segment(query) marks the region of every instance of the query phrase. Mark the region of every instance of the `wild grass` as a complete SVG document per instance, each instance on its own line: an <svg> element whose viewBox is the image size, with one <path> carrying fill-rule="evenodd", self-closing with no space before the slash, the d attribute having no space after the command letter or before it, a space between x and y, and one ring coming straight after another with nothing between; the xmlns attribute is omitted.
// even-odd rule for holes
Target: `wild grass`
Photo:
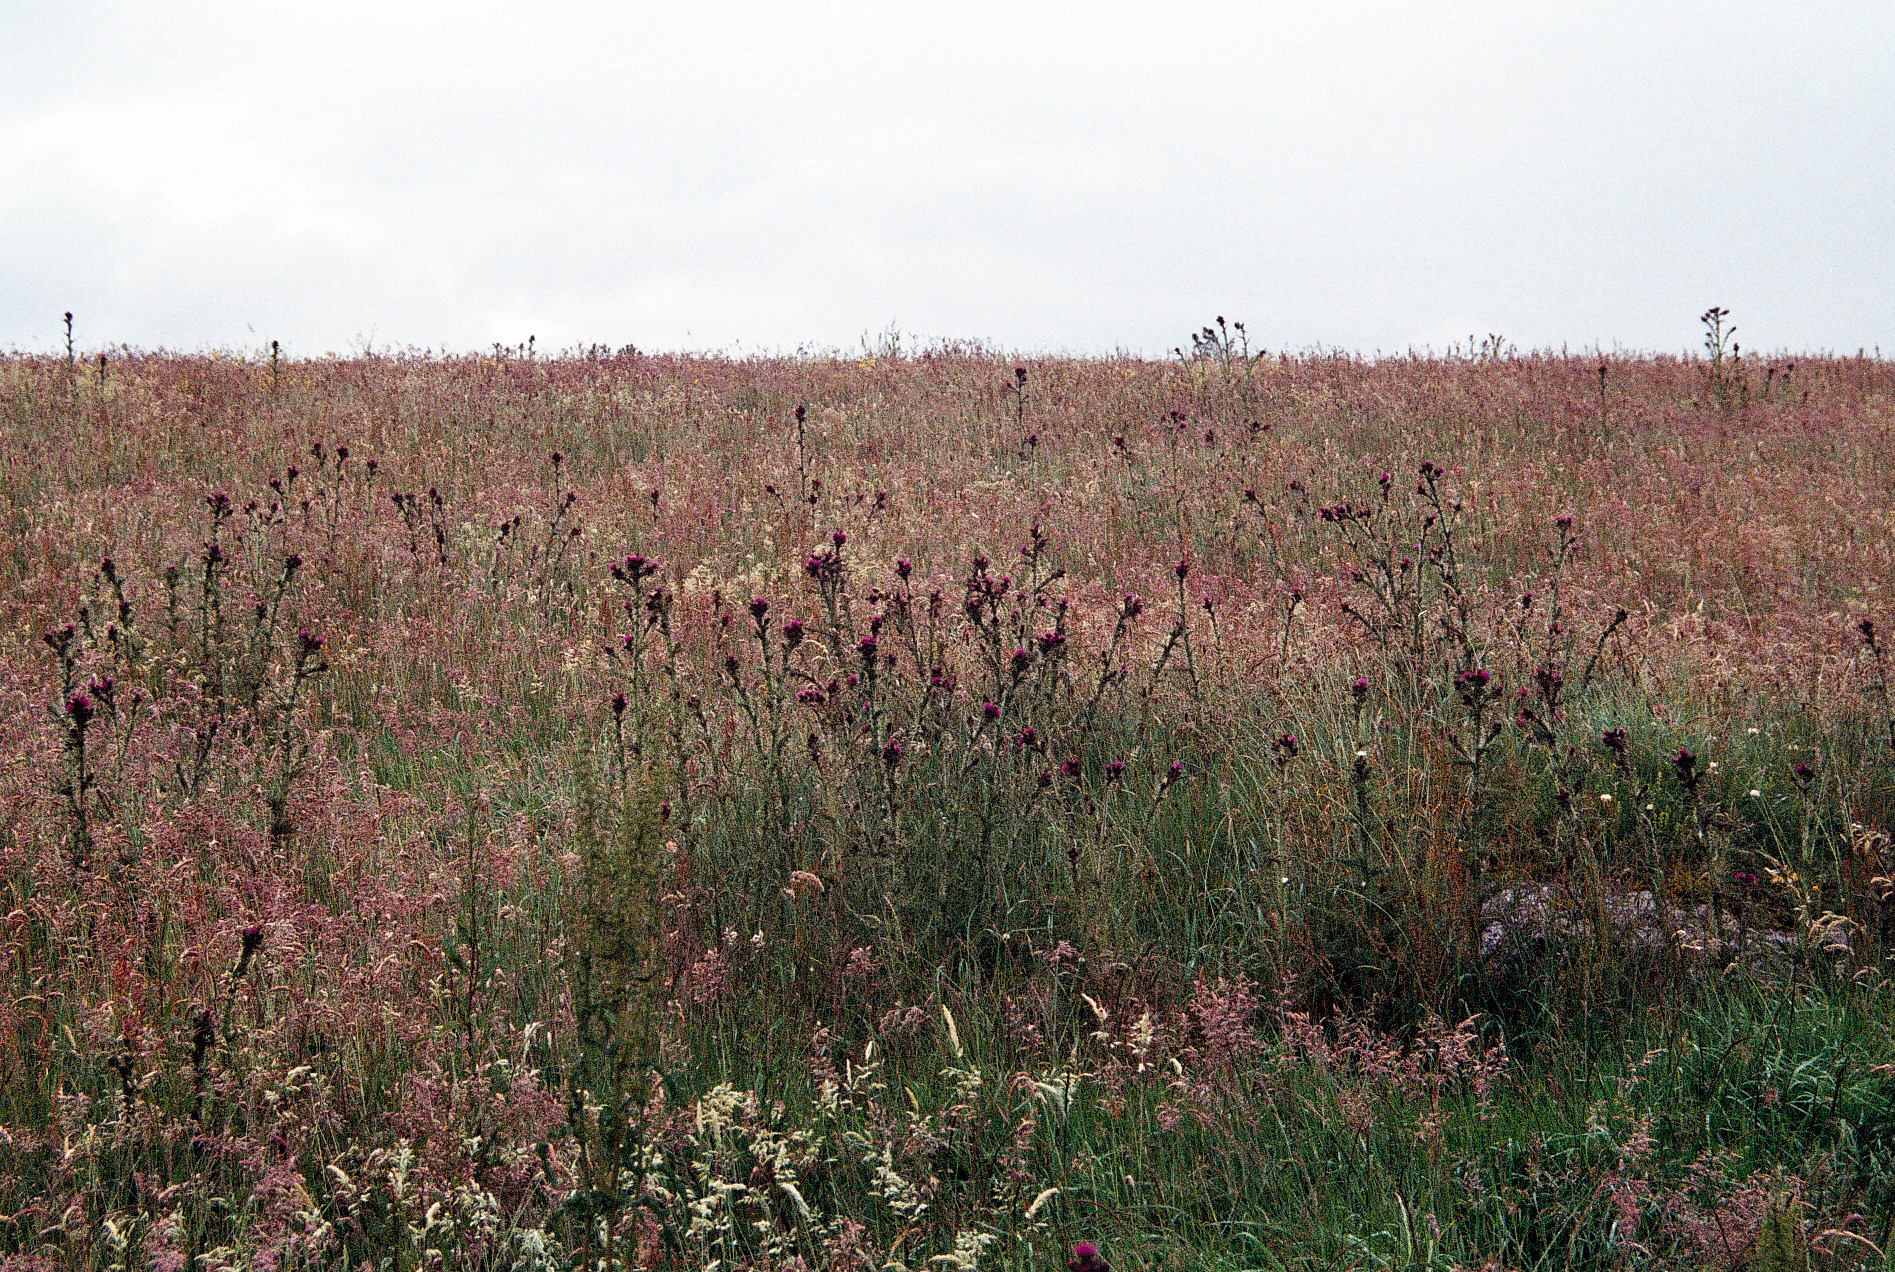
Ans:
<svg viewBox="0 0 1895 1272"><path fill-rule="evenodd" d="M1040 1267L1091 1241L1114 1267L1888 1267L1895 1203L1894 714L1887 683L1895 371L1868 359L1461 357L1391 360L1252 354L1222 330L1177 360L1004 360L965 348L849 359L119 357L95 378L69 358L0 358L0 911L0 1255L9 1267Z"/></svg>

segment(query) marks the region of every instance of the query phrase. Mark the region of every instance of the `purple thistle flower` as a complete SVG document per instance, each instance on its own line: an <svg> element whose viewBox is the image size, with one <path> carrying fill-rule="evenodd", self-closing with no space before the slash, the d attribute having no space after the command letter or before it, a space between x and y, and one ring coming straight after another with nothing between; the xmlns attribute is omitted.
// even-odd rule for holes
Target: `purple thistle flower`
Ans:
<svg viewBox="0 0 1895 1272"><path fill-rule="evenodd" d="M1672 761L1676 779L1690 792L1695 794L1701 778L1696 768L1697 761L1695 756L1690 750L1681 748Z"/></svg>

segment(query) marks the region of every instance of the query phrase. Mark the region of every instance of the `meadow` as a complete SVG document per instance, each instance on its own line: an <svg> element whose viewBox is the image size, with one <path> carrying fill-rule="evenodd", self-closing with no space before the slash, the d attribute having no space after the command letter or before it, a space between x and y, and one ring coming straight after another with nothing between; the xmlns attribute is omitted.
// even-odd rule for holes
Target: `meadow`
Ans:
<svg viewBox="0 0 1895 1272"><path fill-rule="evenodd" d="M1221 319L1174 360L1006 358L980 347L754 359L496 349L487 356L0 356L0 1266L6 1269L1059 1268L1086 1241L1117 1269L1895 1268L1895 703L1895 368L1878 358L1738 356L1714 311L1702 357L1471 354L1411 359L1253 352Z"/></svg>

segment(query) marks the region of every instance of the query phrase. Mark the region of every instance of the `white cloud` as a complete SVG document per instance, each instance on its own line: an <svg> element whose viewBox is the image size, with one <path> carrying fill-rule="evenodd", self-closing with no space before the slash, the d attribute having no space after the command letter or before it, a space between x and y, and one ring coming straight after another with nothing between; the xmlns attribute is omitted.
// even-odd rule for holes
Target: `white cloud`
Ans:
<svg viewBox="0 0 1895 1272"><path fill-rule="evenodd" d="M183 1L168 6L24 3L0 60L0 343L51 348L65 308L94 343L236 344L274 336L307 351L341 347L372 327L379 341L471 347L526 338L698 347L842 344L887 325L1024 347L1164 351L1217 312L1244 319L1271 346L1320 344L1392 350L1496 330L1518 343L1685 347L1706 304L1733 308L1752 348L1895 344L1895 253L1885 224L1895 200L1895 12L1880 4L1676 6L1628 5L1205 4L1178 11L1126 3L950 6L558 4L230 4Z"/></svg>

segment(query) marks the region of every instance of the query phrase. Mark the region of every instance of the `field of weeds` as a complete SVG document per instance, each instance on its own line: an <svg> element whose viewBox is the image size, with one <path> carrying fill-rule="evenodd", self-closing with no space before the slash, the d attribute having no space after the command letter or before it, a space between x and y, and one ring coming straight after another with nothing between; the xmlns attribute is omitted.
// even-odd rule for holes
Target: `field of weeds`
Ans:
<svg viewBox="0 0 1895 1272"><path fill-rule="evenodd" d="M1116 1268L1895 1268L1894 708L1895 369L1877 359L1728 357L1715 329L1704 358L1259 356L1219 327L1178 360L1003 360L976 350L783 360L618 356L0 359L0 1265L9 1268L1058 1268L1086 1240Z"/></svg>

